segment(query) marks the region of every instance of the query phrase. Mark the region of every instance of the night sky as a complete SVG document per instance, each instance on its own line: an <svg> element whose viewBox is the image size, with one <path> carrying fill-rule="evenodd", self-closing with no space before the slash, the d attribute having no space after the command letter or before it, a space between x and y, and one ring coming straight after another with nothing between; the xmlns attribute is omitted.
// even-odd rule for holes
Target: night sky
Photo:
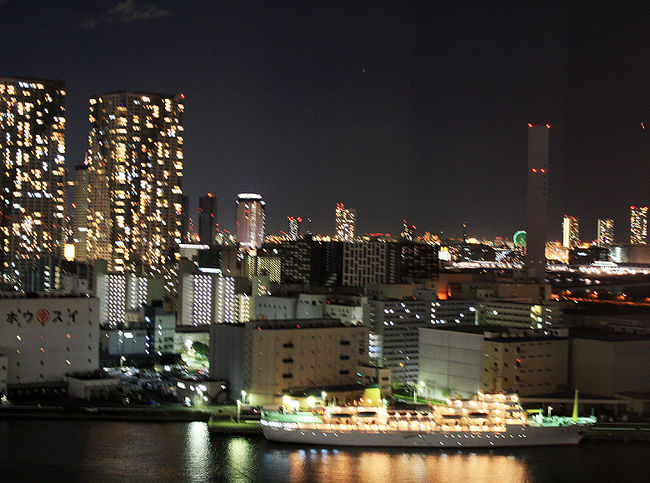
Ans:
<svg viewBox="0 0 650 483"><path fill-rule="evenodd" d="M198 195L211 191L219 198L219 220L225 228L233 230L236 192L260 192L267 201L267 233L285 229L286 215L312 217L314 232L332 233L336 201L357 209L357 232L400 232L402 217L424 230L449 236L460 234L463 220L468 222L470 235L510 235L524 226L527 122L551 123L549 238L559 238L563 213L579 217L583 239L594 239L597 217L615 217L617 242L629 238L629 205L650 203L650 7L646 2L618 3L602 8L599 3L541 2L479 2L321 2L155 2L147 0L68 2L0 0L0 75L63 79L67 86L67 167L82 162L87 140L87 103L89 96L117 90L186 94L184 190L196 211Z"/></svg>

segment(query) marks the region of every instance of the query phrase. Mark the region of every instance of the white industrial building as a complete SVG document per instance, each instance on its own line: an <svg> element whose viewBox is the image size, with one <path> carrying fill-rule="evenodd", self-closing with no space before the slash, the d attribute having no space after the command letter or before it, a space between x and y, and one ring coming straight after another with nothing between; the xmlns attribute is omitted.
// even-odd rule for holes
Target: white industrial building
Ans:
<svg viewBox="0 0 650 483"><path fill-rule="evenodd" d="M354 295L312 294L302 293L295 296L260 296L255 299L253 318L263 320L299 319L320 318L333 318L345 323L355 325L363 322L363 304L367 302L367 297Z"/></svg>
<svg viewBox="0 0 650 483"><path fill-rule="evenodd" d="M561 326L563 322L563 310L567 304L562 302L554 301L543 301L539 303L535 303L523 300L493 299L492 300L480 302L477 308L476 320L478 325L483 325L515 327L526 329L543 329Z"/></svg>
<svg viewBox="0 0 650 483"><path fill-rule="evenodd" d="M482 328L475 331L456 331L444 329L420 328L419 333L419 366L418 381L422 381L426 387L429 397L438 398L448 397L450 391L464 397L473 397L481 387L483 348L484 335Z"/></svg>
<svg viewBox="0 0 650 483"><path fill-rule="evenodd" d="M418 384L424 388L430 397L439 398L455 394L465 397L471 397L479 390L490 392L515 392L521 395L550 394L566 390L568 378L568 329L552 329L544 331L497 327L452 325L437 328L419 329L419 361Z"/></svg>
<svg viewBox="0 0 650 483"><path fill-rule="evenodd" d="M99 299L91 297L28 297L17 295L0 297L0 353L6 356L6 362L0 361L0 367L6 366L6 379L8 387L26 385L37 386L44 383L64 381L66 373L91 371L98 368L99 336Z"/></svg>

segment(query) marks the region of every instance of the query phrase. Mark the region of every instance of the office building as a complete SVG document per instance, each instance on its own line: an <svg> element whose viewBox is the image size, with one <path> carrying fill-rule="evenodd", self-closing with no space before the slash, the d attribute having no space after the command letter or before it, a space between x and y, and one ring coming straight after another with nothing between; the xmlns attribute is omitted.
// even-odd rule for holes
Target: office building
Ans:
<svg viewBox="0 0 650 483"><path fill-rule="evenodd" d="M283 284L289 284L298 283L307 285L310 284L311 274L311 253L313 244L312 240L302 239L285 241L280 244L272 245L265 245L269 250L276 251L280 259L281 273L281 280Z"/></svg>
<svg viewBox="0 0 650 483"><path fill-rule="evenodd" d="M199 198L199 235L200 243L206 245L212 246L216 243L217 227L217 198L210 193L209 193Z"/></svg>
<svg viewBox="0 0 650 483"><path fill-rule="evenodd" d="M608 248L614 245L614 220L609 218L602 219L598 218L597 235L597 243L599 247Z"/></svg>
<svg viewBox="0 0 650 483"><path fill-rule="evenodd" d="M388 244L380 241L372 241L368 242L352 242L343 244L342 271L342 275L341 286L347 286L365 287L371 284L381 284L386 283L388 248Z"/></svg>
<svg viewBox="0 0 650 483"><path fill-rule="evenodd" d="M563 246L569 249L573 249L580 245L579 228L579 219L572 216L565 215L563 221Z"/></svg>
<svg viewBox="0 0 650 483"><path fill-rule="evenodd" d="M640 207L630 206L631 213L630 218L630 243L634 245L642 244L646 244L647 232L647 225L648 207Z"/></svg>
<svg viewBox="0 0 650 483"><path fill-rule="evenodd" d="M400 242L387 243L387 264L386 283L410 283L433 278L437 275L438 269L438 247L432 245L421 243L405 241L398 241Z"/></svg>
<svg viewBox="0 0 650 483"><path fill-rule="evenodd" d="M174 343L176 332L176 313L163 310L161 301L156 301L151 305L143 305L141 309L144 315L143 319L139 319L116 327L101 327L100 351L104 359L116 359L116 356L150 356L154 357L174 353L175 348Z"/></svg>
<svg viewBox="0 0 650 483"><path fill-rule="evenodd" d="M323 391L330 387L336 387L356 385L357 377L357 366L368 364L368 328L361 326L350 326L333 319L313 319L309 320L278 320L254 321L244 324L214 324L211 328L210 345L210 377L225 379L230 382L232 399L238 399L245 390L247 402L253 405L271 404L280 402L283 393L299 389Z"/></svg>
<svg viewBox="0 0 650 483"><path fill-rule="evenodd" d="M236 205L236 235L238 243L241 248L249 248L253 249L261 247L264 239L265 219L265 203L260 194L246 193L242 193L237 196Z"/></svg>
<svg viewBox="0 0 650 483"><path fill-rule="evenodd" d="M90 125L88 155L89 187L88 244L88 259L107 260L109 272L138 271L149 277L164 277L168 291L175 291L176 264L179 257L178 246L181 241L182 192L181 185L183 166L183 94L171 95L117 92L90 99Z"/></svg>
<svg viewBox="0 0 650 483"><path fill-rule="evenodd" d="M102 326L117 327L123 324L133 317L139 318L139 312L145 305L155 300L162 300L164 295L163 279L153 279L130 272L106 272L104 262L98 262L96 266L95 281L95 293L99 300L99 321Z"/></svg>
<svg viewBox="0 0 650 483"><path fill-rule="evenodd" d="M88 202L89 173L87 163L75 165L75 171L73 203L73 241L75 249L75 260L82 262L87 261L87 236Z"/></svg>
<svg viewBox="0 0 650 483"><path fill-rule="evenodd" d="M245 322L250 319L251 305L254 297L251 297L251 285L255 285L259 277L253 277L253 283L247 278L240 276L230 276L223 274L230 271L227 267L227 254L221 258L224 273L221 268L207 267L199 261L198 267L194 262L183 260L181 264L180 282L178 294L178 326L204 326L213 323L232 323Z"/></svg>
<svg viewBox="0 0 650 483"><path fill-rule="evenodd" d="M295 241L299 239L301 235L302 218L298 217L287 217L288 227L287 235L289 240Z"/></svg>
<svg viewBox="0 0 650 483"><path fill-rule="evenodd" d="M527 246L525 263L528 277L539 282L544 282L546 264L545 253L547 218L547 177L549 158L549 138L550 126L528 123L528 148L527 161L528 167L526 213Z"/></svg>
<svg viewBox="0 0 650 483"><path fill-rule="evenodd" d="M416 381L418 372L418 328L427 326L431 324L431 303L427 300L408 297L402 299L370 300L363 307L363 324L370 328L369 349L369 355L379 366L391 369L393 379L406 383Z"/></svg>
<svg viewBox="0 0 650 483"><path fill-rule="evenodd" d="M343 203L337 203L335 215L336 221L336 232L335 239L338 241L352 242L354 240L356 217L356 210L347 208L345 208Z"/></svg>
<svg viewBox="0 0 650 483"><path fill-rule="evenodd" d="M33 269L42 255L60 256L63 250L63 230L65 223L65 196L66 184L65 161L65 87L63 81L0 78L0 187L0 260L3 278L3 282L15 290L21 290L24 274Z"/></svg>

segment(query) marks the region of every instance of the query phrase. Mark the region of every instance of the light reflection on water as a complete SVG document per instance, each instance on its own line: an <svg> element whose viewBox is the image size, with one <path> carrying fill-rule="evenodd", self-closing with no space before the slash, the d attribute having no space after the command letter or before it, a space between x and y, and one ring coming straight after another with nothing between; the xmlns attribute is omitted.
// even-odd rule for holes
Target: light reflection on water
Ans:
<svg viewBox="0 0 650 483"><path fill-rule="evenodd" d="M211 462L211 446L208 429L206 423L196 422L187 423L187 428L185 436L185 461L189 468L192 468L192 473L193 477L203 480L208 480L211 474L210 470Z"/></svg>
<svg viewBox="0 0 650 483"><path fill-rule="evenodd" d="M319 481L343 481L388 482L402 481L407 482L452 481L486 481L519 482L528 480L526 466L521 460L503 455L467 453L441 453L439 449L413 452L409 450L360 450L350 449L334 452L330 450L287 450L290 466L290 481L301 481L315 479Z"/></svg>
<svg viewBox="0 0 650 483"><path fill-rule="evenodd" d="M641 480L647 472L645 456L650 445L609 443L584 444L577 448L528 448L493 450L414 450L317 447L268 443L260 437L225 436L209 433L205 423L138 423L99 421L29 420L0 419L0 481L160 481L297 482L302 481L392 483L466 481L534 482L557 481L618 481L623 474L627 480Z"/></svg>

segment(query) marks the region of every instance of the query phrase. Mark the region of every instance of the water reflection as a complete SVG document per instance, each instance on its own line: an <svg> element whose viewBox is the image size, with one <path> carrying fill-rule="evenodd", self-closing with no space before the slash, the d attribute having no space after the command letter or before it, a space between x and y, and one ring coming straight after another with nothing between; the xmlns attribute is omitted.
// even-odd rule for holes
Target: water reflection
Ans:
<svg viewBox="0 0 650 483"><path fill-rule="evenodd" d="M341 448L275 444L258 437L234 437L209 433L205 423L146 423L99 421L31 420L0 420L0 481L166 481L300 482L305 481L390 483L472 481L620 481L622 476L629 481L646 481L648 444L587 443L575 448L556 447L458 451L454 450Z"/></svg>
<svg viewBox="0 0 650 483"><path fill-rule="evenodd" d="M211 474L211 447L208 428L206 424L202 422L192 422L187 425L185 436L184 447L185 453L184 457L188 469L190 469L190 479L208 480Z"/></svg>
<svg viewBox="0 0 650 483"><path fill-rule="evenodd" d="M251 481L255 469L254 460L256 451L250 441L241 437L233 437L228 441L226 449L226 471L228 481Z"/></svg>
<svg viewBox="0 0 650 483"><path fill-rule="evenodd" d="M335 452L331 450L299 449L287 452L290 465L290 480L295 482L307 480L330 481L394 482L399 480L411 482L448 481L509 481L518 482L527 480L526 466L521 460L503 455L487 453L451 453L434 450L430 452L411 452L414 450L377 450L369 451L351 448Z"/></svg>

